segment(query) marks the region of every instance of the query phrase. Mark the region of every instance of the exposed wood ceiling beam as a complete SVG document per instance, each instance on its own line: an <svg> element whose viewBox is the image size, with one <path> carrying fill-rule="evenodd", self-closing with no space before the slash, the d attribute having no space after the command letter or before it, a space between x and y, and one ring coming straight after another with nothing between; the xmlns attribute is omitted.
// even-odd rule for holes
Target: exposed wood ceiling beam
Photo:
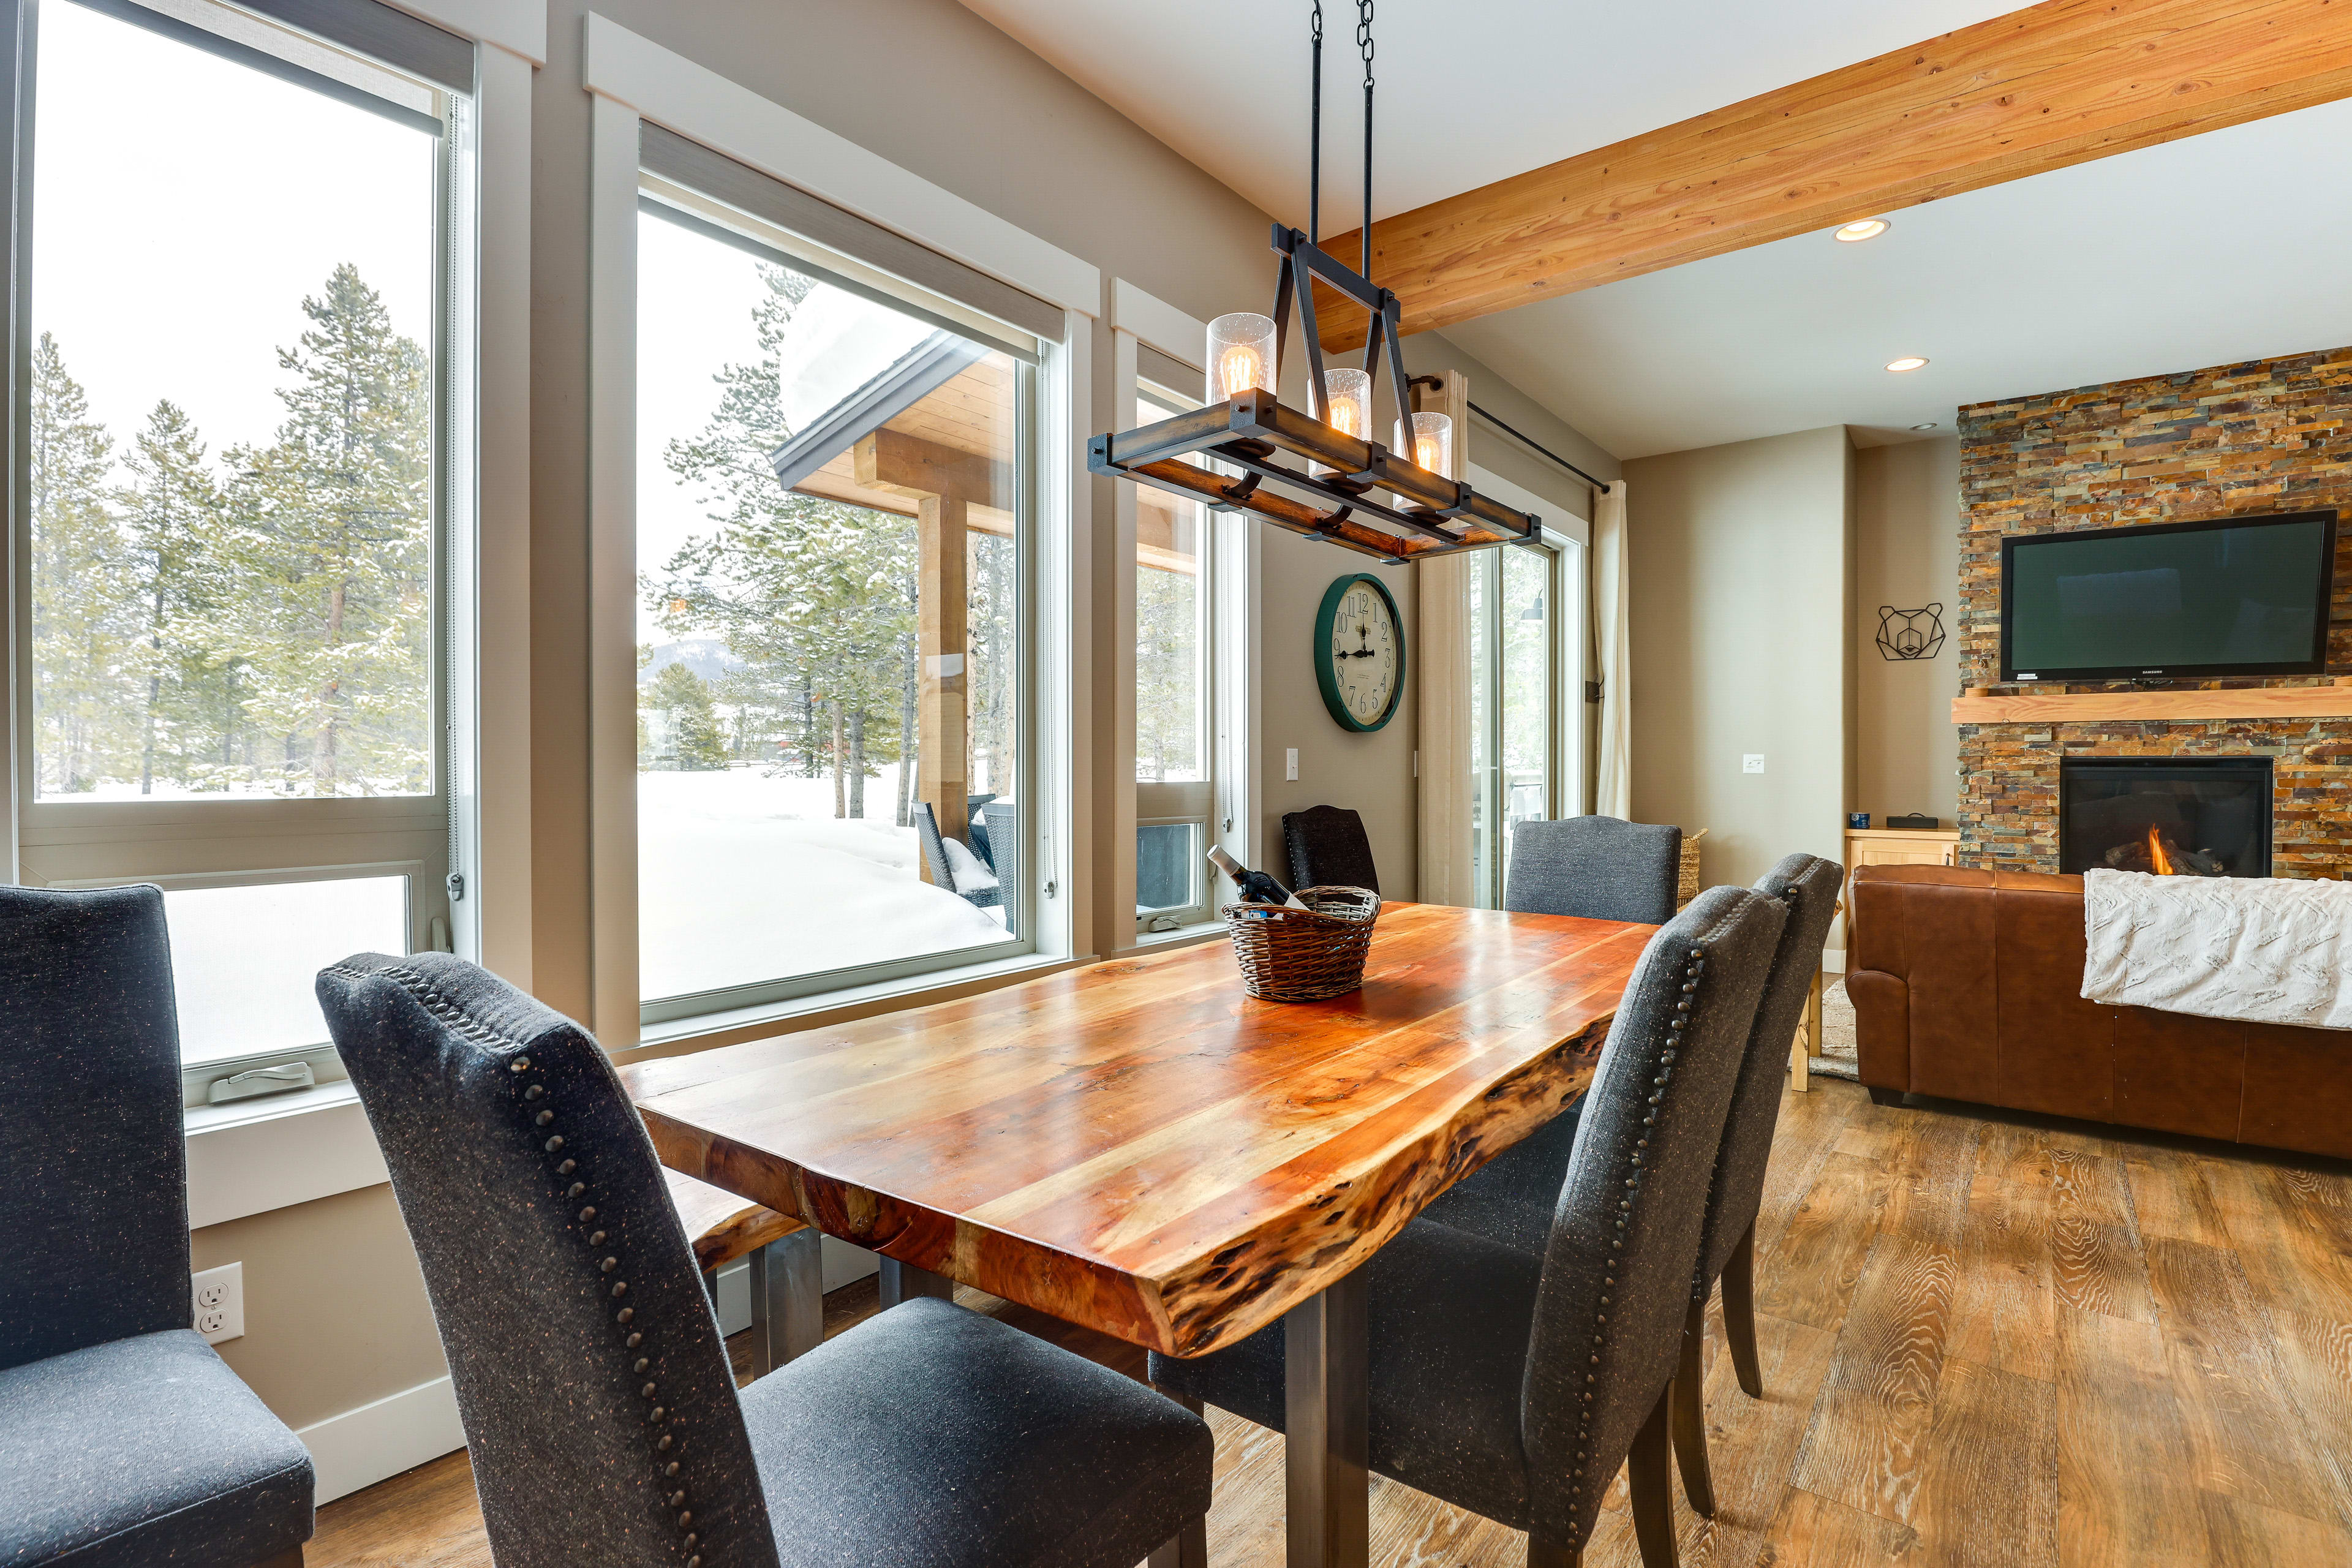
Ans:
<svg viewBox="0 0 2352 1568"><path fill-rule="evenodd" d="M1373 278L1400 295L1405 332L1438 329L1507 309L2101 157L2352 96L2352 0L2052 0L1375 223ZM1327 347L1349 350L1364 342L1364 311L1326 291L1318 299L1318 324ZM1352 266L1361 244L1355 231L1323 242Z"/></svg>

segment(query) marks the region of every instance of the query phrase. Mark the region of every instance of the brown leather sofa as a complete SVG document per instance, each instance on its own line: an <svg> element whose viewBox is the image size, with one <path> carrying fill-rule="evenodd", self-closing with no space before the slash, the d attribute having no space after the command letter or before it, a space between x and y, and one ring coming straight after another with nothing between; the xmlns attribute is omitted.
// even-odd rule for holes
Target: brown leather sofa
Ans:
<svg viewBox="0 0 2352 1568"><path fill-rule="evenodd" d="M2352 1155L2352 1033L2221 1020L2142 1008L2095 1005L2080 996L2084 948L2082 878L1928 866L1862 867L1853 878L1846 990L1856 1013L1860 1079L1883 1102L1905 1092L2341 1157Z"/></svg>

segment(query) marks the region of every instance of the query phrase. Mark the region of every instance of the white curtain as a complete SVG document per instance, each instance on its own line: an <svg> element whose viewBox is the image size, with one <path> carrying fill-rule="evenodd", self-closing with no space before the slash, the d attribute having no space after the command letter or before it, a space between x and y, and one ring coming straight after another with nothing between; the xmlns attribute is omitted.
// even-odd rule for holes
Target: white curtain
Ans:
<svg viewBox="0 0 2352 1568"><path fill-rule="evenodd" d="M1621 479L1597 494L1591 535L1593 622L1601 693L1594 808L1597 814L1632 819L1631 776L1629 579L1626 530L1626 482Z"/></svg>

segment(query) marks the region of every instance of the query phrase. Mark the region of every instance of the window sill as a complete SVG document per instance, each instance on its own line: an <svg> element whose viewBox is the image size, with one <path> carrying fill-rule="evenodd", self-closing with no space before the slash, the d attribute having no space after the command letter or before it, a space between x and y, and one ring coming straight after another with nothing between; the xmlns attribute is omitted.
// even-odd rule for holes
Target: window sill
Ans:
<svg viewBox="0 0 2352 1568"><path fill-rule="evenodd" d="M643 1026L638 1046L612 1053L621 1063L683 1054L960 998L1066 970L1094 960L1028 954L839 989L814 995Z"/></svg>
<svg viewBox="0 0 2352 1568"><path fill-rule="evenodd" d="M382 1184L390 1178L353 1086L347 1080L254 1100L188 1108L184 1114L187 1156L189 1221L192 1230Z"/></svg>
<svg viewBox="0 0 2352 1568"><path fill-rule="evenodd" d="M1228 934L1228 928L1221 919L1184 925L1171 931L1138 933L1134 945L1128 952L1145 952L1189 945L1216 939Z"/></svg>

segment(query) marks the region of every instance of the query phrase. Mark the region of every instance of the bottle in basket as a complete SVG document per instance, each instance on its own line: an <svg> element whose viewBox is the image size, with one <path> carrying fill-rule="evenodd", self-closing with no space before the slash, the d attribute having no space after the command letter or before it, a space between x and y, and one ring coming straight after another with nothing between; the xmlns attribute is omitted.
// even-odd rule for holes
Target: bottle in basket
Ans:
<svg viewBox="0 0 2352 1568"><path fill-rule="evenodd" d="M1277 905L1304 910L1307 907L1270 874L1244 868L1221 847L1212 847L1207 858L1212 865L1233 879L1238 889L1242 901Z"/></svg>

